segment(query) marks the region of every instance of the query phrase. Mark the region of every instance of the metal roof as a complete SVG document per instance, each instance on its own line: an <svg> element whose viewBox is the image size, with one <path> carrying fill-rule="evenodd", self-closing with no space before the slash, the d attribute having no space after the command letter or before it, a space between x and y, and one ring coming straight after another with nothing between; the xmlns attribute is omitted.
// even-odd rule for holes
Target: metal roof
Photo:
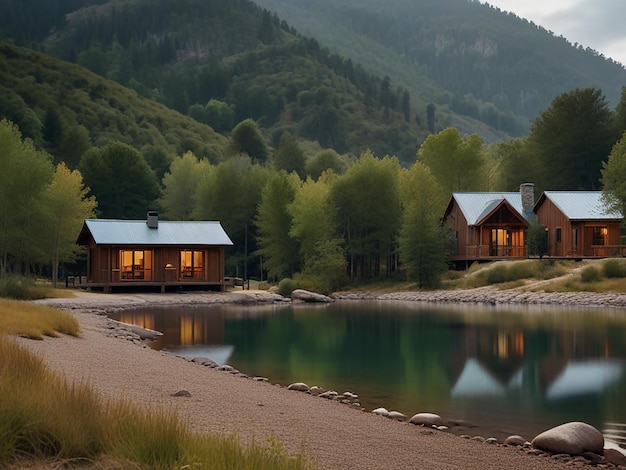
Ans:
<svg viewBox="0 0 626 470"><path fill-rule="evenodd" d="M586 220L590 219L595 220L622 220L622 215L617 211L610 211L603 200L601 191L545 191L543 195L552 201L563 214L570 220Z"/></svg>
<svg viewBox="0 0 626 470"><path fill-rule="evenodd" d="M234 245L218 221L158 221L158 228L149 228L145 220L86 219L85 226L89 231L97 244L112 245ZM81 242L82 231L78 241Z"/></svg>
<svg viewBox="0 0 626 470"><path fill-rule="evenodd" d="M452 194L469 225L476 225L490 212L500 203L505 200L518 212L521 218L523 218L523 211L521 194L518 192L456 192Z"/></svg>

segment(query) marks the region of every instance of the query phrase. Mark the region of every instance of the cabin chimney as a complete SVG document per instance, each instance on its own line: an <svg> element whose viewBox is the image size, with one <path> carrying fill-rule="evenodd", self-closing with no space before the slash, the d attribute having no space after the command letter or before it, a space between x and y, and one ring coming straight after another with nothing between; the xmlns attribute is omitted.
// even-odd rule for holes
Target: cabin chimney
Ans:
<svg viewBox="0 0 626 470"><path fill-rule="evenodd" d="M158 212L156 211L149 211L147 214L147 222L146 220L147 226L151 229L158 229Z"/></svg>
<svg viewBox="0 0 626 470"><path fill-rule="evenodd" d="M533 215L534 203L534 183L522 183L519 188L522 202L523 215L526 220L531 220Z"/></svg>

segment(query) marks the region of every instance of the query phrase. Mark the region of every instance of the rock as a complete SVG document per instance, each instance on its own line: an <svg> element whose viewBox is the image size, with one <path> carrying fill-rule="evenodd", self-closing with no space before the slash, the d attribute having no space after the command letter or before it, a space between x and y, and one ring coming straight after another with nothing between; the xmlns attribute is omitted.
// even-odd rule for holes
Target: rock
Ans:
<svg viewBox="0 0 626 470"><path fill-rule="evenodd" d="M580 455L583 457L592 464L595 465L599 464L604 462L605 458L603 456L593 452L585 452Z"/></svg>
<svg viewBox="0 0 626 470"><path fill-rule="evenodd" d="M605 458L606 463L609 463L618 466L626 466L626 455L619 451L615 449L604 449L603 454Z"/></svg>
<svg viewBox="0 0 626 470"><path fill-rule="evenodd" d="M261 382L265 382L268 383L269 381L269 379L265 377L260 376L256 376L252 378L255 381Z"/></svg>
<svg viewBox="0 0 626 470"><path fill-rule="evenodd" d="M407 418L407 416L400 412L396 411L389 411L387 415L388 418L397 420L401 421L405 421Z"/></svg>
<svg viewBox="0 0 626 470"><path fill-rule="evenodd" d="M297 289L291 292L291 300L297 300L305 302L318 303L330 303L334 301L333 299L327 296L320 294L301 289Z"/></svg>
<svg viewBox="0 0 626 470"><path fill-rule="evenodd" d="M378 415L385 416L385 417L389 415L389 411L385 408L382 407L375 409L371 412Z"/></svg>
<svg viewBox="0 0 626 470"><path fill-rule="evenodd" d="M492 437L490 438L489 438L484 441L486 444L490 444L492 445L497 444L499 443L497 439Z"/></svg>
<svg viewBox="0 0 626 470"><path fill-rule="evenodd" d="M199 364L207 367L216 368L218 367L218 364L214 361L210 359L202 357L195 357L191 359L191 362Z"/></svg>
<svg viewBox="0 0 626 470"><path fill-rule="evenodd" d="M146 340L147 339L151 340L155 338L164 335L161 332L142 327L138 325L132 324L128 324L111 319L108 320L111 322L119 329L123 330L128 331L136 335L142 340Z"/></svg>
<svg viewBox="0 0 626 470"><path fill-rule="evenodd" d="M335 391L327 391L320 394L319 397L324 398L330 399L334 399L338 397L338 393Z"/></svg>
<svg viewBox="0 0 626 470"><path fill-rule="evenodd" d="M604 438L601 432L591 425L581 422L570 422L545 431L534 438L531 443L533 447L553 453L566 453L572 455L580 455L586 452L592 452L598 454L602 453L604 445Z"/></svg>
<svg viewBox="0 0 626 470"><path fill-rule="evenodd" d="M312 395L319 395L327 391L323 388L318 386L312 386L309 391Z"/></svg>
<svg viewBox="0 0 626 470"><path fill-rule="evenodd" d="M432 413L418 413L413 416L410 420L411 423L416 425L437 426L442 426L444 423L442 419L439 415Z"/></svg>
<svg viewBox="0 0 626 470"><path fill-rule="evenodd" d="M307 384L300 382L296 383L293 383L288 386L288 390L292 390L304 392L309 392L310 388Z"/></svg>
<svg viewBox="0 0 626 470"><path fill-rule="evenodd" d="M170 395L173 397L191 397L191 393L189 391L185 390L180 390Z"/></svg>
<svg viewBox="0 0 626 470"><path fill-rule="evenodd" d="M504 440L504 444L508 445L517 446L522 446L528 441L522 437L518 435L513 435L508 437Z"/></svg>

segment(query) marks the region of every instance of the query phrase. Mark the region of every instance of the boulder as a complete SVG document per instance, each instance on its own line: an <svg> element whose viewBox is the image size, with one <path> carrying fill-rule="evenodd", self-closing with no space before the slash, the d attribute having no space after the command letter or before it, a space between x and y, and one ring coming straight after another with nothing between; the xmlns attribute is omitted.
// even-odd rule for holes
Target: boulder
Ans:
<svg viewBox="0 0 626 470"><path fill-rule="evenodd" d="M444 423L442 419L439 415L432 413L418 413L413 416L410 420L411 423L416 425L435 426L442 426Z"/></svg>
<svg viewBox="0 0 626 470"><path fill-rule="evenodd" d="M389 411L387 415L388 418L397 420L401 421L405 421L407 418L407 416L400 412L396 411Z"/></svg>
<svg viewBox="0 0 626 470"><path fill-rule="evenodd" d="M288 390L293 390L297 391L306 392L310 390L309 386L307 384L300 382L296 383L293 383L288 386Z"/></svg>
<svg viewBox="0 0 626 470"><path fill-rule="evenodd" d="M606 462L618 466L626 466L626 457L623 453L616 449L609 448L605 448L603 452L604 457Z"/></svg>
<svg viewBox="0 0 626 470"><path fill-rule="evenodd" d="M580 455L586 452L590 452L601 454L604 446L604 438L601 432L591 425L581 422L570 422L548 430L538 435L532 440L531 445L536 448L553 453L564 453L572 455Z"/></svg>
<svg viewBox="0 0 626 470"><path fill-rule="evenodd" d="M382 407L375 409L371 412L378 415L385 416L385 417L389 415L389 411L385 408Z"/></svg>
<svg viewBox="0 0 626 470"><path fill-rule="evenodd" d="M515 435L511 435L504 440L504 444L514 446L523 446L526 444L527 440L522 437L523 436Z"/></svg>
<svg viewBox="0 0 626 470"><path fill-rule="evenodd" d="M291 292L291 299L295 301L301 301L311 303L329 303L333 302L333 299L325 295L316 293L301 289L297 289Z"/></svg>

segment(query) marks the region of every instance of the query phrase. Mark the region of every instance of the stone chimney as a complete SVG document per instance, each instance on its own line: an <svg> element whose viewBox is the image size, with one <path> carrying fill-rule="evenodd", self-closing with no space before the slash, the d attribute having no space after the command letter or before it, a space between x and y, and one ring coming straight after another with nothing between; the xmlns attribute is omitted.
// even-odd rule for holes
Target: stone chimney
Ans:
<svg viewBox="0 0 626 470"><path fill-rule="evenodd" d="M533 216L533 210L535 201L534 194L534 183L522 183L519 189L521 197L522 203L523 215L526 220L531 220Z"/></svg>
<svg viewBox="0 0 626 470"><path fill-rule="evenodd" d="M158 212L156 211L149 211L147 214L147 218L146 222L148 227L151 229L158 229Z"/></svg>

